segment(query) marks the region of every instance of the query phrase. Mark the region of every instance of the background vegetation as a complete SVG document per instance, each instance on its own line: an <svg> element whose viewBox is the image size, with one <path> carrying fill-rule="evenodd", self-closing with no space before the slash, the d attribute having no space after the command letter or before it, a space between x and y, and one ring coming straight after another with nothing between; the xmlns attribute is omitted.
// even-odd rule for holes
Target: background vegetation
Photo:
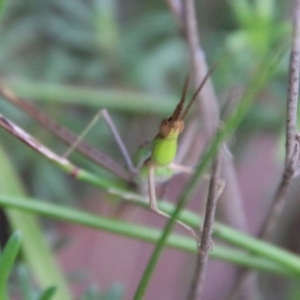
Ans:
<svg viewBox="0 0 300 300"><path fill-rule="evenodd" d="M178 100L184 78L190 69L187 45L168 6L164 1L72 0L32 0L20 1L8 0L3 4L0 40L0 81L25 99L32 100L57 121L79 134L100 108L108 108L131 154L146 140L151 140L157 132L159 120L168 115ZM6 287L11 299L132 299L153 246L142 241L155 242L158 233L150 230L152 225L161 228L165 221L149 212L128 204L118 197L69 177L1 129L0 134L1 147L0 190L1 205L5 207L0 230L3 246L12 228L21 231L10 238L11 257L6 258L5 251L1 254L2 261L13 261L2 269L9 281L0 282L0 288ZM253 78L270 51L280 45L289 49L291 32L291 2L276 0L248 1L244 0L212 1L203 0L196 3L196 8L202 45L209 65L216 61L220 63L212 78L224 115L235 107L243 90ZM270 80L260 93L230 142L236 168L240 192L242 196L242 214L220 202L217 219L234 227L237 218L243 218L247 233L253 234L257 232L281 176L283 165L285 110L288 64L288 50ZM258 244L237 232L228 232L221 226L215 237L231 242L236 248L218 248L218 239L212 255L222 261L210 261L204 292L204 299L227 299L239 278L239 265L261 270L257 289L264 299L296 299L300 289L296 281L300 273L299 261L287 251L273 256L273 249L264 244ZM166 249L146 294L146 299L183 299L186 295L193 273L195 255L192 241L176 236L171 242L177 250ZM295 184L289 195L288 204L277 227L273 242L292 252L299 252L299 190ZM0 104L1 112L40 140L56 153L62 154L68 148L18 109L2 100ZM106 125L101 119L85 138L123 166L124 162ZM74 153L70 160L99 176L120 185L120 179ZM188 178L179 175L166 188L166 198L174 202ZM198 213L203 210L205 199L205 183L190 207ZM81 210L109 217L103 224L91 215L80 215ZM20 207L27 194L31 199L20 211L11 209L13 205ZM42 214L37 218L22 214L22 210ZM257 259L245 256L247 253L266 253ZM127 228L122 220L143 225ZM22 253L12 267L19 246ZM192 214L187 218L196 223L198 219ZM60 206L47 206L49 202ZM277 264L281 257L285 263Z"/></svg>

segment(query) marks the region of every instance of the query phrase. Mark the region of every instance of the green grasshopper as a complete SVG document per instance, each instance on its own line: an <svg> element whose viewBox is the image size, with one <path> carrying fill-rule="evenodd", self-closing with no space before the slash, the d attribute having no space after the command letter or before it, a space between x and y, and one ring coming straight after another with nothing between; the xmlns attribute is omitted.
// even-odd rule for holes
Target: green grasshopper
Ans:
<svg viewBox="0 0 300 300"><path fill-rule="evenodd" d="M154 139L152 143L152 150L150 155L144 162L141 168L140 173L142 176L147 174L148 182L150 208L156 213L165 217L170 218L170 216L159 209L157 205L155 187L157 179L165 181L169 180L173 175L174 170L187 173L191 173L193 172L191 168L175 164L174 161L177 153L178 141L179 135L184 131L184 119L201 90L215 67L215 66L207 72L205 77L188 103L187 107L183 111L189 80L188 75L185 81L181 98L174 111L170 117L162 121L160 125L159 132ZM176 222L186 229L198 240L198 237L194 230L186 224L179 221Z"/></svg>

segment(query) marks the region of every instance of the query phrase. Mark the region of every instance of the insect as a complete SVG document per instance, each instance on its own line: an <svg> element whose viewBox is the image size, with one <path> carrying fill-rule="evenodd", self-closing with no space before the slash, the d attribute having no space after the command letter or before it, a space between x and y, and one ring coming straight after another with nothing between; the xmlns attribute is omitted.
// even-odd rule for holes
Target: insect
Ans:
<svg viewBox="0 0 300 300"><path fill-rule="evenodd" d="M170 117L162 121L160 125L158 134L155 137L152 143L152 151L150 156L145 161L140 171L141 174L147 174L148 180L148 188L150 207L154 212L165 217L170 218L170 216L159 209L157 205L155 187L156 183L156 179L163 178L163 180L169 180L173 175L174 171L189 173L193 172L191 168L173 163L177 153L178 140L179 136L184 130L184 119L191 107L204 85L216 66L215 64L208 72L187 105L184 110L184 104L186 97L189 81L189 77L187 76L184 84L181 98L175 109ZM186 224L177 220L177 223L186 229L198 240L198 237L194 230Z"/></svg>

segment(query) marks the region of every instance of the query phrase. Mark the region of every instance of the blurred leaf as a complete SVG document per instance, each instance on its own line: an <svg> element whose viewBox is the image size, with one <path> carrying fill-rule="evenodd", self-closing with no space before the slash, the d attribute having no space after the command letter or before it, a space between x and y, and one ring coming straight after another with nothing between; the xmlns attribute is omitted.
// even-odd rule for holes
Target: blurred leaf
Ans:
<svg viewBox="0 0 300 300"><path fill-rule="evenodd" d="M101 297L101 300L121 300L123 297L124 292L124 288L123 285L119 284L115 284L105 295Z"/></svg>
<svg viewBox="0 0 300 300"><path fill-rule="evenodd" d="M52 285L58 285L59 289L54 299L62 299L66 300L71 299L68 288L63 275L60 271L50 250L44 240L43 234L36 219L33 215L9 209L6 209L5 212L9 220L11 227L16 230L22 230L22 250L26 259L37 279L42 289L43 288L47 288ZM9 162L9 160L2 149L0 149L0 159L2 162L0 176L0 192L5 194L16 195L24 195L23 187Z"/></svg>
<svg viewBox="0 0 300 300"><path fill-rule="evenodd" d="M159 80L154 79L156 75L162 76L166 76L167 70L160 68L160 64L163 63L166 58L168 62L168 56L173 57L177 54L177 60L172 62L172 70L182 70L182 64L186 64L186 58L184 50L184 42L179 38L174 30L174 21L168 13L162 12L154 12L134 21L122 32L120 44L120 56L125 69L127 72L127 76L144 87L158 90L163 86L160 83L158 88L156 85ZM151 62L146 63L149 58ZM165 48L162 51L159 47ZM167 63L168 67L171 64ZM171 49L173 45L175 48ZM148 69L144 66L147 65Z"/></svg>
<svg viewBox="0 0 300 300"><path fill-rule="evenodd" d="M234 13L236 18L240 24L242 26L247 27L252 21L252 11L250 3L248 0L231 0L232 10Z"/></svg>
<svg viewBox="0 0 300 300"><path fill-rule="evenodd" d="M28 99L36 99L39 101L45 101L54 104L54 103L67 104L79 104L98 109L104 108L116 110L120 110L124 112L138 113L157 114L165 116L169 114L178 100L178 96L174 97L167 95L149 95L149 94L123 90L109 89L105 89L99 90L85 87L71 86L38 82L20 81L6 81L5 84L10 87L19 95ZM162 98L165 101L161 101Z"/></svg>
<svg viewBox="0 0 300 300"><path fill-rule="evenodd" d="M8 300L7 285L8 278L14 263L20 247L21 241L21 236L20 232L15 232L8 240L0 257L0 299L3 300L7 299Z"/></svg>
<svg viewBox="0 0 300 300"><path fill-rule="evenodd" d="M100 294L99 296L98 288L96 286L92 285L92 287L91 285L80 299L81 300L96 300L100 299Z"/></svg>
<svg viewBox="0 0 300 300"><path fill-rule="evenodd" d="M7 0L0 0L0 21L2 21L5 10L6 4L7 4Z"/></svg>
<svg viewBox="0 0 300 300"><path fill-rule="evenodd" d="M50 287L43 292L42 293L40 296L37 300L48 300L52 299L54 294L56 290L56 287Z"/></svg>
<svg viewBox="0 0 300 300"><path fill-rule="evenodd" d="M117 49L119 38L119 33L118 24L116 16L117 2L116 0L95 0L95 9L96 11L94 21L96 27L97 35L98 46L104 53L109 54L116 51Z"/></svg>
<svg viewBox="0 0 300 300"><path fill-rule="evenodd" d="M278 20L278 9L274 2L275 0L258 0L253 1L245 0L231 0L230 2L234 16L238 23L238 28L233 32L227 35L226 40L226 47L229 52L232 59L230 59L231 69L235 68L235 82L238 81L242 82L251 78L253 72L260 62L275 45L279 43L288 43L285 39L291 28L290 24L285 21ZM279 67L278 72L281 71Z"/></svg>
<svg viewBox="0 0 300 300"><path fill-rule="evenodd" d="M31 283L30 279L30 275L27 268L23 265L22 265L18 267L18 276L20 287L20 294L22 295L23 299L24 300L31 300L35 298L36 296L36 292Z"/></svg>
<svg viewBox="0 0 300 300"><path fill-rule="evenodd" d="M51 199L54 201L58 201L62 204L70 204L74 198L74 194L71 189L67 182L68 178L64 174L60 172L47 162L43 160L37 160L33 168L32 173L33 171L32 181L33 193L38 197L46 199Z"/></svg>
<svg viewBox="0 0 300 300"><path fill-rule="evenodd" d="M185 54L186 48L183 42L179 40L173 39L160 44L157 48L153 49L152 52L147 54L142 60L136 71L136 81L142 86L150 90L155 90L159 91L164 89L166 85L168 74L179 74L182 76L181 81L188 72L188 63ZM164 101L163 96L161 101Z"/></svg>

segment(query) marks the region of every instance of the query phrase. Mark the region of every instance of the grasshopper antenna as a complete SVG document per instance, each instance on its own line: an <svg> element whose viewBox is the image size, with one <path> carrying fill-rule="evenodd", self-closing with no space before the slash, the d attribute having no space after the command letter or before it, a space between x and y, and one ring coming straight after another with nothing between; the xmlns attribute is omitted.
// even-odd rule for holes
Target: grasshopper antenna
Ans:
<svg viewBox="0 0 300 300"><path fill-rule="evenodd" d="M208 71L206 74L204 78L195 92L187 106L184 111L180 118L181 119L183 120L188 112L193 103L201 91L203 87L215 69L217 67L218 63L215 63Z"/></svg>
<svg viewBox="0 0 300 300"><path fill-rule="evenodd" d="M185 80L182 95L180 101L176 107L173 113L171 118L175 121L180 119L180 116L182 112L184 103L186 96L188 86L189 82L189 76L187 73Z"/></svg>

